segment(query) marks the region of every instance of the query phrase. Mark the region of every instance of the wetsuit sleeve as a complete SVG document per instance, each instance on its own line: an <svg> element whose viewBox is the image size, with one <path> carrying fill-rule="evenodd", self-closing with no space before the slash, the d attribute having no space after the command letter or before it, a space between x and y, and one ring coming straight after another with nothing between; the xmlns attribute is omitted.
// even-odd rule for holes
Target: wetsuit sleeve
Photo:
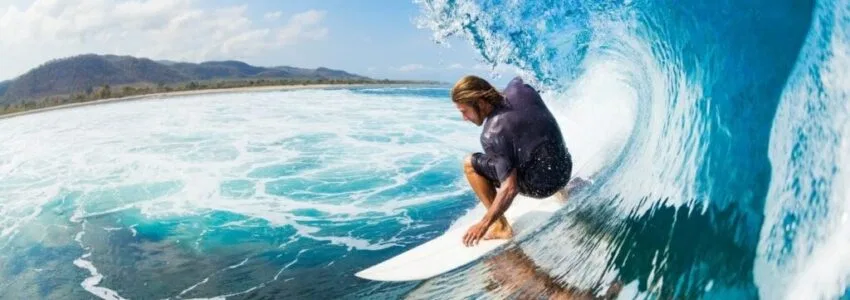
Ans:
<svg viewBox="0 0 850 300"><path fill-rule="evenodd" d="M509 141L501 137L494 137L484 146L485 153L476 155L473 166L479 173L492 180L496 180L503 183L508 177L510 172L514 167L514 162L512 158L512 146Z"/></svg>
<svg viewBox="0 0 850 300"><path fill-rule="evenodd" d="M510 174L511 169L513 169L513 165L510 159L506 157L497 155L493 158L494 160L494 166L499 182L504 182Z"/></svg>

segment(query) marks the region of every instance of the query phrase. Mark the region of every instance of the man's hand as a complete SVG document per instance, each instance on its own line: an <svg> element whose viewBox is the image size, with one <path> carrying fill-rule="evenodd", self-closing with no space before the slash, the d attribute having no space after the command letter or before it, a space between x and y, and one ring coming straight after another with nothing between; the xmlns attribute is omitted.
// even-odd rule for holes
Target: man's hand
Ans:
<svg viewBox="0 0 850 300"><path fill-rule="evenodd" d="M518 191L516 187L517 176L516 169L512 169L504 182L502 182L502 188L498 190L495 198L492 204L484 203L488 207L485 215L479 223L470 227L464 236L463 241L466 246L470 246L477 245L478 241L483 238L490 226L497 220L502 217L504 213L511 204Z"/></svg>
<svg viewBox="0 0 850 300"><path fill-rule="evenodd" d="M466 247L477 245L480 239L485 235L490 225L490 224L482 221L470 227L464 236L463 241Z"/></svg>

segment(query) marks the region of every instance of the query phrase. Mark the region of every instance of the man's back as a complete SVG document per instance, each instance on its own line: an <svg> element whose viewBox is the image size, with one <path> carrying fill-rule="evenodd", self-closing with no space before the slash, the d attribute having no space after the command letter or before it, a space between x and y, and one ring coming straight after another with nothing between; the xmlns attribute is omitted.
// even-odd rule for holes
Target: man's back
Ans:
<svg viewBox="0 0 850 300"><path fill-rule="evenodd" d="M485 152L506 156L512 163L513 167L519 168L527 165L537 158L535 153L542 144L550 151L561 149L566 153L566 149L559 125L538 94L533 88L523 82L521 78L517 77L511 81L503 92L505 99L504 104L496 108L490 116L486 119L481 137L481 142Z"/></svg>

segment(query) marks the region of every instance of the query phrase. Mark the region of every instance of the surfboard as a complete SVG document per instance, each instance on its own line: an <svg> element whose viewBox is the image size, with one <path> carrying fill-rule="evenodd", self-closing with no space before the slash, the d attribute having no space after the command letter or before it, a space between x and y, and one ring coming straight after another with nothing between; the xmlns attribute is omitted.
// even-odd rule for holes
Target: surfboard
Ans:
<svg viewBox="0 0 850 300"><path fill-rule="evenodd" d="M554 196L543 199L534 199L521 196L517 196L504 215L512 227L514 234L514 239L486 240L481 240L476 246L468 247L463 244L462 239L469 227L479 221L483 217L485 210L481 204L467 217L453 225L443 235L357 273L355 275L361 278L378 281L405 281L424 280L450 271L472 262L512 240L522 238L551 217L562 205Z"/></svg>

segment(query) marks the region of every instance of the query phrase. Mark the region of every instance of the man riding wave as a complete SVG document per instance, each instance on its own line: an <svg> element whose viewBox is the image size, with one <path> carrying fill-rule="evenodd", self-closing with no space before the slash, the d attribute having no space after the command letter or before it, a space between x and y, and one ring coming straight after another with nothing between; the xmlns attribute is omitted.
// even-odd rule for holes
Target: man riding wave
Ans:
<svg viewBox="0 0 850 300"><path fill-rule="evenodd" d="M561 198L566 199L566 187L572 173L572 160L557 122L542 100L538 92L518 77L514 78L500 94L487 80L474 76L465 76L457 82L451 92L452 100L465 120L484 127L480 139L484 153L472 153L464 159L464 172L469 183L477 196L488 210L481 221L469 228L463 239L466 246L475 245L481 239L505 239L513 236L512 229L503 215L518 194L540 199L562 192Z"/></svg>

